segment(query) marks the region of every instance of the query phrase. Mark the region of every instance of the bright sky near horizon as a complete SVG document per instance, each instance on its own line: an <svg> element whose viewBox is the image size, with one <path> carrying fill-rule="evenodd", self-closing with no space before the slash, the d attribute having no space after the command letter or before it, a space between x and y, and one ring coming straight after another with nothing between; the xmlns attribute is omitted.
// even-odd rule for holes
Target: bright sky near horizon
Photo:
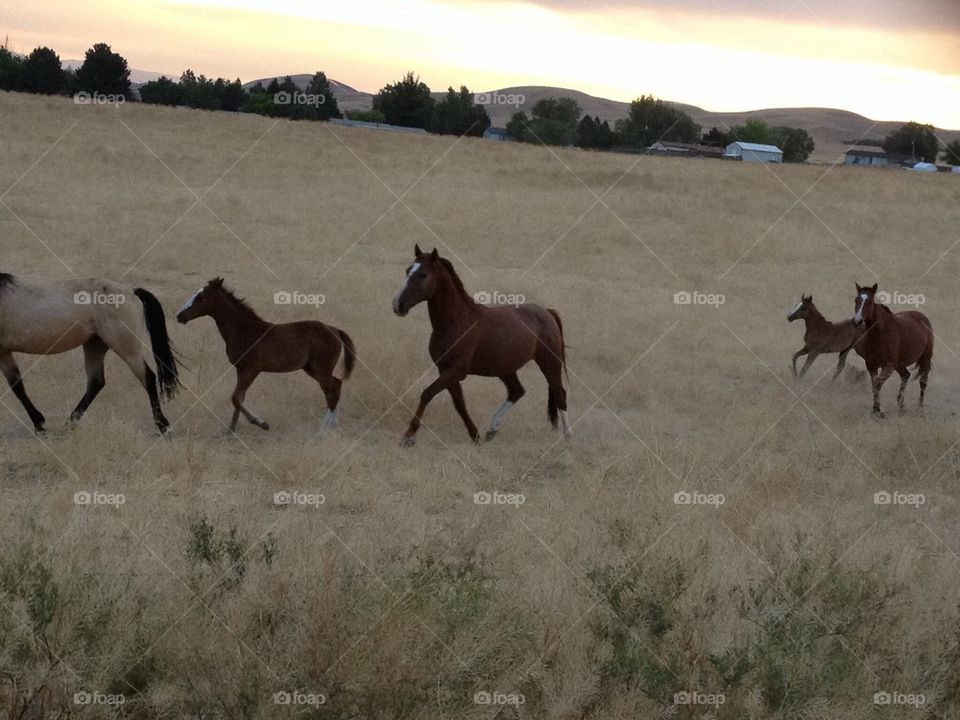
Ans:
<svg viewBox="0 0 960 720"><path fill-rule="evenodd" d="M78 59L95 42L107 42L135 68L178 76L182 70L244 80L324 70L329 77L370 92L414 69L435 91L464 84L477 91L520 85L553 85L625 101L646 93L720 112L776 107L833 107L854 111L878 120L916 120L960 130L960 0L723 0L361 0L91 0L70 4L57 0L0 0L0 37L6 35L13 50L26 53L38 45L52 46L63 59Z"/></svg>

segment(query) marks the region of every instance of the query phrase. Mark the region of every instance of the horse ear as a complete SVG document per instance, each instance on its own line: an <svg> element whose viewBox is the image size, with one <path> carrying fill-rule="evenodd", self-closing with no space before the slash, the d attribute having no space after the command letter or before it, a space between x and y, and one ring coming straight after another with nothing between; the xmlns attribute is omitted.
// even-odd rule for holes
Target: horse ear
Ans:
<svg viewBox="0 0 960 720"><path fill-rule="evenodd" d="M812 293L811 295L805 297L804 300L808 303L812 303L813 299Z"/></svg>
<svg viewBox="0 0 960 720"><path fill-rule="evenodd" d="M855 283L857 291L858 294L862 292L863 290L863 288L857 283Z"/></svg>
<svg viewBox="0 0 960 720"><path fill-rule="evenodd" d="M420 259L421 259L423 254L418 244L415 244L415 258Z"/></svg>
<svg viewBox="0 0 960 720"><path fill-rule="evenodd" d="M437 248L435 247L432 251L430 257L431 261L435 261L439 258L439 254Z"/></svg>
<svg viewBox="0 0 960 720"><path fill-rule="evenodd" d="M219 276L214 279L212 284L217 287L222 286L224 282L224 278L221 276Z"/></svg>
<svg viewBox="0 0 960 720"><path fill-rule="evenodd" d="M876 283L869 289L874 293L876 293L878 288L878 284Z"/></svg>

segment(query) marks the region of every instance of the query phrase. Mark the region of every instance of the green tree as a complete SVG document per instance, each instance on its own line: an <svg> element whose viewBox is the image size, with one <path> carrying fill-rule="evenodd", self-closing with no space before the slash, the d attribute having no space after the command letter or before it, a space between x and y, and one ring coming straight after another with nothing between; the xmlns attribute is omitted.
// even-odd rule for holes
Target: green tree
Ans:
<svg viewBox="0 0 960 720"><path fill-rule="evenodd" d="M947 164L955 166L960 166L960 140L954 140L948 143L947 143L941 157L943 161Z"/></svg>
<svg viewBox="0 0 960 720"><path fill-rule="evenodd" d="M515 113L506 128L509 135L526 142L566 146L575 144L577 140L578 121L582 110L574 99L564 97L558 98L545 98L534 103L529 120L524 112Z"/></svg>
<svg viewBox="0 0 960 720"><path fill-rule="evenodd" d="M77 79L78 89L92 93L99 93L115 95L121 95L126 98L131 98L130 73L126 59L111 50L110 46L104 43L98 43L86 51L84 62L77 71Z"/></svg>
<svg viewBox="0 0 960 720"><path fill-rule="evenodd" d="M705 145L724 148L733 141L730 135L720 130L716 127L713 127L710 131L704 134L701 139L702 144Z"/></svg>
<svg viewBox="0 0 960 720"><path fill-rule="evenodd" d="M888 153L904 155L930 162L935 162L939 153L939 143L933 126L911 122L904 125L889 135L882 141L881 146Z"/></svg>
<svg viewBox="0 0 960 720"><path fill-rule="evenodd" d="M519 141L525 141L530 123L530 119L524 111L517 111L512 115L505 128L509 137Z"/></svg>
<svg viewBox="0 0 960 720"><path fill-rule="evenodd" d="M384 123L386 120L382 112L370 109L371 110L364 110L356 109L354 110L348 110L344 113L347 118L351 120L357 121L377 123Z"/></svg>
<svg viewBox="0 0 960 720"><path fill-rule="evenodd" d="M329 81L324 72L317 71L313 76L308 84L306 93L314 98L322 98L322 100L314 104L314 119L325 120L342 117L337 100Z"/></svg>
<svg viewBox="0 0 960 720"><path fill-rule="evenodd" d="M65 89L66 80L59 56L52 49L44 47L34 49L21 66L18 87L28 92L44 94L53 94L61 92Z"/></svg>
<svg viewBox="0 0 960 720"><path fill-rule="evenodd" d="M221 109L225 111L236 112L242 109L246 103L247 95L238 77L235 81L231 82L219 78L215 84L215 88L220 100Z"/></svg>
<svg viewBox="0 0 960 720"><path fill-rule="evenodd" d="M22 70L23 60L19 56L15 55L6 47L2 46L0 49L0 90L4 90L8 91L17 89L20 85L20 78Z"/></svg>
<svg viewBox="0 0 960 720"><path fill-rule="evenodd" d="M578 126L577 131L577 140L576 145L581 148L606 150L612 148L616 141L616 136L607 121L601 121L598 116L594 117L585 115Z"/></svg>
<svg viewBox="0 0 960 720"><path fill-rule="evenodd" d="M700 138L700 126L694 122L689 114L652 96L642 96L631 103L628 118L619 120L616 124L616 130L623 144L630 147L645 148L658 141L667 141L696 143Z"/></svg>
<svg viewBox="0 0 960 720"><path fill-rule="evenodd" d="M770 132L772 143L783 151L783 161L789 163L802 163L806 161L815 149L815 142L805 129L782 126L773 128Z"/></svg>
<svg viewBox="0 0 960 720"><path fill-rule="evenodd" d="M179 84L182 102L188 107L201 109L216 110L221 108L220 102L214 82L203 75L196 76L191 69L187 69L181 76Z"/></svg>
<svg viewBox="0 0 960 720"><path fill-rule="evenodd" d="M442 134L481 136L491 123L488 113L484 107L474 102L474 94L465 86L461 86L459 93L450 87L446 96L436 104L432 131Z"/></svg>
<svg viewBox="0 0 960 720"><path fill-rule="evenodd" d="M412 72L408 72L399 82L387 85L379 91L373 100L373 109L382 112L386 118L387 123L407 127L428 128L432 125L435 103L429 87Z"/></svg>
<svg viewBox="0 0 960 720"><path fill-rule="evenodd" d="M182 100L182 95L180 87L178 83L162 75L159 79L150 81L141 86L139 93L142 102L150 104L159 104L173 106L181 104Z"/></svg>
<svg viewBox="0 0 960 720"><path fill-rule="evenodd" d="M765 121L758 119L749 119L745 124L732 127L730 131L732 138L731 142L739 141L744 142L762 144L774 144L774 139L770 127Z"/></svg>

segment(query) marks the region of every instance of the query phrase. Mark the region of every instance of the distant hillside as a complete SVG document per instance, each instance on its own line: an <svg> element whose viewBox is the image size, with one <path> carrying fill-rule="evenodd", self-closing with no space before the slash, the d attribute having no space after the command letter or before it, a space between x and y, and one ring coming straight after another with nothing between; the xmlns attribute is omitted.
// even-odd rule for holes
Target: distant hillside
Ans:
<svg viewBox="0 0 960 720"><path fill-rule="evenodd" d="M761 119L772 125L786 125L805 128L812 135L817 145L813 160L834 161L849 145L849 141L861 138L879 140L900 126L902 122L876 122L852 112L825 108L781 108L729 113L712 112L695 106L678 103L670 103L690 114L706 131L715 126L724 129L743 123L750 119ZM572 89L540 86L513 86L483 93L489 97L498 96L523 95L525 103L520 107L492 102L486 105L494 126L504 126L512 114L520 108L529 112L538 100L550 97L566 96L576 100L585 114L597 116L612 123L627 116L629 103L597 97ZM356 89L344 83L329 79L342 110L369 109L374 94ZM960 138L960 130L937 130L943 143ZM313 74L298 74L290 76L298 86L305 87ZM249 88L258 81L266 85L273 79L268 77L246 83L244 87ZM433 97L440 99L446 92L436 92Z"/></svg>

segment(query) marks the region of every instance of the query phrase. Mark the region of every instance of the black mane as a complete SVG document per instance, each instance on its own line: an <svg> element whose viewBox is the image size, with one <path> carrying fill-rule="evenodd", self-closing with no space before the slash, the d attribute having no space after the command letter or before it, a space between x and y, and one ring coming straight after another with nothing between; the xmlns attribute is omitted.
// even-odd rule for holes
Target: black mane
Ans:
<svg viewBox="0 0 960 720"><path fill-rule="evenodd" d="M16 284L16 281L13 275L5 273L0 272L0 291L5 289Z"/></svg>
<svg viewBox="0 0 960 720"><path fill-rule="evenodd" d="M251 314L258 319L262 319L258 314L248 303L245 299L237 296L233 290L221 284L220 287L223 291L226 297L238 308L246 312Z"/></svg>
<svg viewBox="0 0 960 720"><path fill-rule="evenodd" d="M455 270L452 264L448 259L439 256L438 260L449 273L453 281L455 287L461 294L473 303L473 299L466 290L461 279Z"/></svg>

